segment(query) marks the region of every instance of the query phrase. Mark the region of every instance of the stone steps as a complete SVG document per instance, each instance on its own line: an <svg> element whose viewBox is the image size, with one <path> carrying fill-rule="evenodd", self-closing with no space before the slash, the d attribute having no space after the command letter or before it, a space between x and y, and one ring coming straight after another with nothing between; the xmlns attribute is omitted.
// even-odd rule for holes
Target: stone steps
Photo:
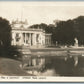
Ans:
<svg viewBox="0 0 84 84"><path fill-rule="evenodd" d="M20 46L22 47L18 47L18 51L23 52L21 53L25 55L26 54L31 54L30 48L26 46Z"/></svg>

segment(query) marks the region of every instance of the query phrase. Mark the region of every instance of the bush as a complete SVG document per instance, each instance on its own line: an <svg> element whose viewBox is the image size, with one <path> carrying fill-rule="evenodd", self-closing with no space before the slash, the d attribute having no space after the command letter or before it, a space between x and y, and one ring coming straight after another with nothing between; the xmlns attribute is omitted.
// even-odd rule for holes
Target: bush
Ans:
<svg viewBox="0 0 84 84"><path fill-rule="evenodd" d="M2 47L1 45L0 50L0 56L3 57L11 58L16 59L21 58L22 55L20 51L19 53L17 46L4 46Z"/></svg>

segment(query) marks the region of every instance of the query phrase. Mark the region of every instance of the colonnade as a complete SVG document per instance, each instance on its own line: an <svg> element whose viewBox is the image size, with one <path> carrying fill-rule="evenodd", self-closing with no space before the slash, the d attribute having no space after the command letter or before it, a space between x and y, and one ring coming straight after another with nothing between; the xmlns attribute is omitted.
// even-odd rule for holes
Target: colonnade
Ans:
<svg viewBox="0 0 84 84"><path fill-rule="evenodd" d="M12 45L28 45L29 46L40 45L38 44L43 45L45 41L45 38L43 38L42 34L38 33L23 33L25 32L20 33L22 32L18 33L13 32L12 35ZM17 34L18 34L18 35L17 36ZM44 41L44 42L43 43L43 41Z"/></svg>

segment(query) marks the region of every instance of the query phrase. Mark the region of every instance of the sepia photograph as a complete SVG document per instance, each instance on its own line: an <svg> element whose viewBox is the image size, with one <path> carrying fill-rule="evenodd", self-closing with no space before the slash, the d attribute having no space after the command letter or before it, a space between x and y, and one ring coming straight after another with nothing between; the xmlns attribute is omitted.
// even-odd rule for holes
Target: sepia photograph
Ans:
<svg viewBox="0 0 84 84"><path fill-rule="evenodd" d="M12 77L10 76L25 77L41 77L39 76L46 77L54 77L54 81L56 77L60 77L59 78L61 82L61 77L66 77L70 78L70 77L74 78L78 77L79 78L75 80L79 80L82 76L82 79L84 79L84 33L84 2L58 2L50 1L52 2L44 1L38 1L34 2L34 1L29 2L25 1L0 1L0 78L4 79L5 76Z"/></svg>

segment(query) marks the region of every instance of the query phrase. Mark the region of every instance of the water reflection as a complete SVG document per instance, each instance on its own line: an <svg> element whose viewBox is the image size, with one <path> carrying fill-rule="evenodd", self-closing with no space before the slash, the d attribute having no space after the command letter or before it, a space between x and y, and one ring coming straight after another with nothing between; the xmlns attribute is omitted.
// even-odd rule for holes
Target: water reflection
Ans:
<svg viewBox="0 0 84 84"><path fill-rule="evenodd" d="M41 58L35 58L35 57L31 59L32 61L32 62L31 66L28 66L27 72L38 76L84 76L84 57L80 56L75 56L77 57L71 56L66 57L62 56L58 57L60 56L55 56L51 57L53 56L48 57L50 56L47 57L45 56Z"/></svg>
<svg viewBox="0 0 84 84"><path fill-rule="evenodd" d="M75 67L75 62L73 57L69 56L71 57L68 57L65 61L65 58L61 57L53 57L45 58L45 69L44 67L43 71L42 71L37 75L39 75L43 76L41 75L46 76L84 76L84 57L78 57L78 63Z"/></svg>

